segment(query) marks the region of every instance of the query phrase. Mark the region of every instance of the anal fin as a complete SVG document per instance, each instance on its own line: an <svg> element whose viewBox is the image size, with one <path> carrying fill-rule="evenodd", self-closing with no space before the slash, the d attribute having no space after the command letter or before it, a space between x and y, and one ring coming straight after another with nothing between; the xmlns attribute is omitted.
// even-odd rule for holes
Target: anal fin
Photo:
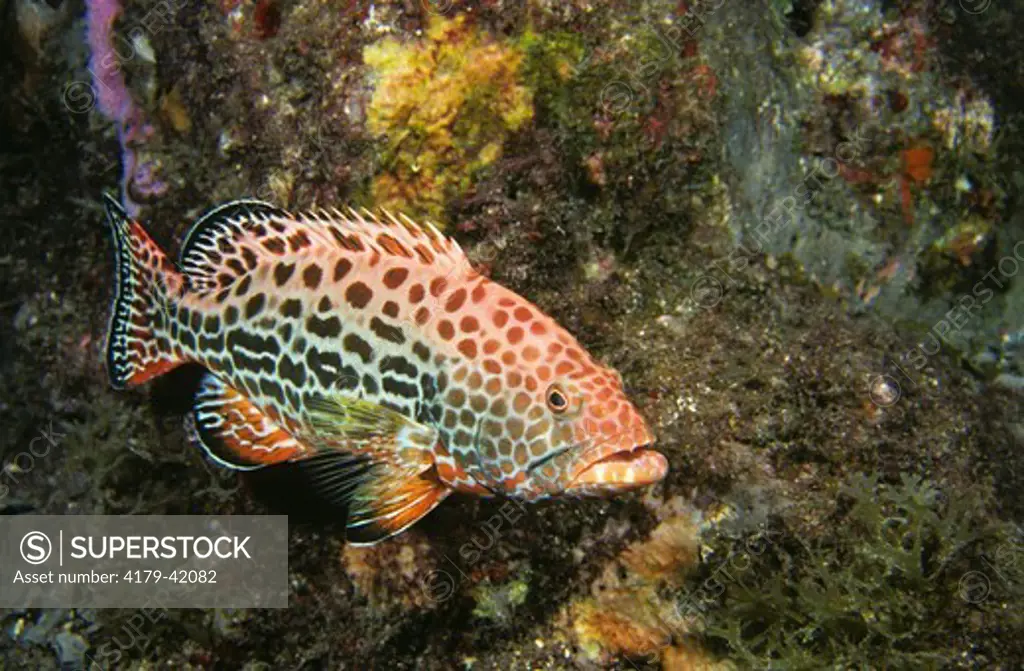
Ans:
<svg viewBox="0 0 1024 671"><path fill-rule="evenodd" d="M206 374L197 393L192 414L186 420L186 430L192 439L199 444L212 460L226 467L238 470L250 470L301 458L307 454L306 447L268 417L247 398L212 374Z"/></svg>

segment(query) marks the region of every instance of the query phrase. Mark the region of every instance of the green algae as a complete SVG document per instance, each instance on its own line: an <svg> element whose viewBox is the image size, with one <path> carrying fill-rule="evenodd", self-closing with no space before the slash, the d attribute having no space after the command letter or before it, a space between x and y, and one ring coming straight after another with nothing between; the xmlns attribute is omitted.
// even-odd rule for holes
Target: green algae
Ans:
<svg viewBox="0 0 1024 671"><path fill-rule="evenodd" d="M727 563L734 570L704 571L702 594L715 594L688 611L702 611L708 639L744 665L787 669L838 668L937 668L956 662L971 646L972 632L964 630L964 622L981 619L986 627L1020 630L1024 620L1005 605L1024 596L1024 547L1018 529L992 516L979 490L942 492L933 482L904 473L897 483L883 483L878 476L854 473L839 488L840 498L829 527L836 530L807 540L777 524L763 537L769 541L756 546L743 542L743 534L726 525L709 544L710 567Z"/></svg>
<svg viewBox="0 0 1024 671"><path fill-rule="evenodd" d="M493 584L488 580L484 580L475 586L472 593L476 604L473 610L473 615L478 618L503 622L508 622L514 615L517 609L526 602L529 592L528 576L515 578L505 583Z"/></svg>

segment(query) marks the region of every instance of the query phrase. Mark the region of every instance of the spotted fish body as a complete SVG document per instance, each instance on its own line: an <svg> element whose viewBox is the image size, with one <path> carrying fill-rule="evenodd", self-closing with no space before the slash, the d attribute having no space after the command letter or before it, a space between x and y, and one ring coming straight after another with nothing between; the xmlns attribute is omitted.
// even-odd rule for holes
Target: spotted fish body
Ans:
<svg viewBox="0 0 1024 671"><path fill-rule="evenodd" d="M406 218L350 211L296 215L260 201L236 201L214 209L192 226L176 266L108 196L107 209L117 248L117 287L108 341L108 367L114 387L135 386L188 361L207 367L188 424L191 436L220 464L240 470L287 462L302 462L323 492L349 505L348 536L353 543L370 544L401 531L426 514L452 491L534 500L560 494L604 494L658 482L668 470L663 455L643 447L654 439L623 391L620 375L594 361L572 336L530 302L475 272L456 242Z"/></svg>

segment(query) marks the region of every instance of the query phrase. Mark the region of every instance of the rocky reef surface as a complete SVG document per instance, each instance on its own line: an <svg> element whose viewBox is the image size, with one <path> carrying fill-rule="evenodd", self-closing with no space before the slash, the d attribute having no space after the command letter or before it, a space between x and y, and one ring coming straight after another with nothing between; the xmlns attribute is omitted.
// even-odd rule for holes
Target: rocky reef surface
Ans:
<svg viewBox="0 0 1024 671"><path fill-rule="evenodd" d="M1021 425L1024 223L1019 207L1022 37L1013 27L1021 3L841 0L657 2L247 0L128 2L114 24L116 63L92 64L87 16L100 2L4 0L0 100L0 222L8 234L0 258L0 513L167 514L290 512L290 607L285 610L0 610L3 668L620 669L1020 668L1024 663L1024 497L1024 429ZM249 194L298 210L317 206L382 204L431 219L457 238L479 269L537 303L621 374L672 465L667 480L648 491L609 500L558 500L531 505L453 497L406 534L374 548L346 548L340 526L311 502L295 503L284 473L241 476L215 468L188 444L181 426L196 372L185 370L140 391L113 393L101 363L113 265L98 195L122 185L155 237L169 251L209 205ZM124 134L102 108L96 67L117 67L145 130Z"/></svg>

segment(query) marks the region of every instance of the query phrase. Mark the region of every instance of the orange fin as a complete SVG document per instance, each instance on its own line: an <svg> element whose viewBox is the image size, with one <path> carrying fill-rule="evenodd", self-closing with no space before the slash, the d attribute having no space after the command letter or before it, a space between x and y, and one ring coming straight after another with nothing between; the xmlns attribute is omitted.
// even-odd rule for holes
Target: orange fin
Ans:
<svg viewBox="0 0 1024 671"><path fill-rule="evenodd" d="M346 504L348 509L346 537L349 543L356 546L372 545L400 533L425 516L451 493L450 489L440 481L433 467L419 472L385 463L371 463L368 458L336 451L319 454L301 462L311 475L312 484L316 490L330 500Z"/></svg>
<svg viewBox="0 0 1024 671"><path fill-rule="evenodd" d="M438 477L433 456L433 448L438 439L437 429L418 423L394 410L362 399L336 395L310 404L311 424L329 448L303 462L313 477L314 487L328 498L344 502L348 507L347 538L354 545L372 545L399 533L423 517L452 492Z"/></svg>
<svg viewBox="0 0 1024 671"><path fill-rule="evenodd" d="M118 389L141 384L186 362L171 350L165 307L171 294L183 286L183 277L138 222L132 221L111 194L104 194L105 210L115 243L115 293L107 335L107 366L111 384Z"/></svg>
<svg viewBox="0 0 1024 671"><path fill-rule="evenodd" d="M371 545L401 532L425 516L450 494L451 490L438 479L435 469L431 469L408 478L399 473L389 473L370 479L355 491L347 522L347 540L354 545Z"/></svg>
<svg viewBox="0 0 1024 671"><path fill-rule="evenodd" d="M212 374L206 374L203 379L196 397L193 412L186 420L186 429L194 441L198 443L211 459L224 466L238 470L251 470L303 457L308 453L305 447L267 416L244 396Z"/></svg>

